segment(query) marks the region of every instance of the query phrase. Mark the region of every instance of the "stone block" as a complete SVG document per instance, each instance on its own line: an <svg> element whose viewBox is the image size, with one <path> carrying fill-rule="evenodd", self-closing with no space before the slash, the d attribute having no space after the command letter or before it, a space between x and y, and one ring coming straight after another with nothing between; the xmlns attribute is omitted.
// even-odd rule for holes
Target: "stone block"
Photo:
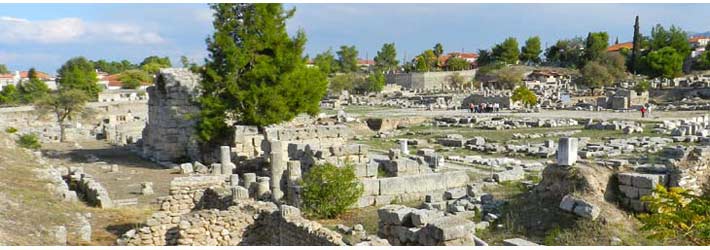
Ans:
<svg viewBox="0 0 710 250"><path fill-rule="evenodd" d="M640 188L651 189L655 188L657 186L656 185L660 184L665 185L665 175L657 174L634 174L632 180L633 186Z"/></svg>
<svg viewBox="0 0 710 250"><path fill-rule="evenodd" d="M575 206L574 211L575 214L582 217L594 220L598 217L601 211L599 207L595 205L579 199Z"/></svg>
<svg viewBox="0 0 710 250"><path fill-rule="evenodd" d="M450 189L444 192L444 198L448 200L454 199L458 199L466 196L467 195L466 188L457 188L453 189Z"/></svg>
<svg viewBox="0 0 710 250"><path fill-rule="evenodd" d="M412 225L411 220L411 214L415 209L400 205L386 205L378 210L378 216L380 222L386 225Z"/></svg>
<svg viewBox="0 0 710 250"><path fill-rule="evenodd" d="M576 201L576 199L570 195L565 195L560 203L559 208L565 211L572 212L574 208Z"/></svg>
<svg viewBox="0 0 710 250"><path fill-rule="evenodd" d="M438 241L445 241L452 240L465 237L474 232L475 230L475 223L466 219L455 216L443 216L445 217L440 217L433 220L428 223L424 230L429 236Z"/></svg>
<svg viewBox="0 0 710 250"><path fill-rule="evenodd" d="M180 165L180 173L183 174L190 174L194 172L193 167L194 166L190 163L184 163Z"/></svg>
<svg viewBox="0 0 710 250"><path fill-rule="evenodd" d="M557 164L563 166L571 166L575 164L577 160L578 140L577 138L563 137L559 139L559 144L557 152Z"/></svg>
<svg viewBox="0 0 710 250"><path fill-rule="evenodd" d="M620 185L619 188L619 190L623 193L625 197L632 199L637 199L639 196L639 189L635 187L631 186L624 185Z"/></svg>
<svg viewBox="0 0 710 250"><path fill-rule="evenodd" d="M507 239L503 241L503 245L506 246L539 246L539 245L533 242L519 238L513 238L511 239Z"/></svg>

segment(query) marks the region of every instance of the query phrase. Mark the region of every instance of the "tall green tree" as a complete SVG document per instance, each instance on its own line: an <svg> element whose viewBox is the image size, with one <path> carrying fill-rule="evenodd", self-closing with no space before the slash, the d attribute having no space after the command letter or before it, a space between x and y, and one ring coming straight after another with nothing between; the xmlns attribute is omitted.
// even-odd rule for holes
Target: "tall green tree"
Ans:
<svg viewBox="0 0 710 250"><path fill-rule="evenodd" d="M585 58L587 62L596 60L606 53L606 50L609 46L609 37L608 33L604 32L589 32L586 39L584 51Z"/></svg>
<svg viewBox="0 0 710 250"><path fill-rule="evenodd" d="M40 113L50 113L55 115L56 121L60 128L60 142L66 141L65 124L66 120L71 120L75 118L85 110L85 106L89 98L84 91L77 89L64 89L46 96L36 102L35 107Z"/></svg>
<svg viewBox="0 0 710 250"><path fill-rule="evenodd" d="M0 74L8 74L10 73L6 65L4 64L0 64Z"/></svg>
<svg viewBox="0 0 710 250"><path fill-rule="evenodd" d="M328 50L324 52L317 55L316 56L313 61L314 65L325 74L329 75L337 71L338 67L338 65L337 61L336 61L331 49L328 49Z"/></svg>
<svg viewBox="0 0 710 250"><path fill-rule="evenodd" d="M583 58L584 52L584 40L580 37L576 37L572 39L565 39L559 40L553 45L548 48L545 53L546 61L547 63L555 66L566 67L579 67L584 62Z"/></svg>
<svg viewBox="0 0 710 250"><path fill-rule="evenodd" d="M437 43L433 48L433 52L436 57L438 58L443 55L444 51L443 46L441 43Z"/></svg>
<svg viewBox="0 0 710 250"><path fill-rule="evenodd" d="M96 72L92 63L83 57L76 57L69 60L64 64L61 67L58 71L58 78L59 88L64 90L73 89L77 89L82 91L92 100L97 98L101 89L97 84L98 81Z"/></svg>
<svg viewBox="0 0 710 250"><path fill-rule="evenodd" d="M437 65L438 59L433 51L434 50L428 49L430 50L426 50L419 55L415 58L415 70L418 72L425 72L434 71Z"/></svg>
<svg viewBox="0 0 710 250"><path fill-rule="evenodd" d="M316 68L307 68L303 55L306 39L304 31L298 31L294 37L289 37L286 28L286 20L294 15L296 9L284 10L281 4L225 4L209 5L214 12L214 33L207 40L208 54L202 74L202 95L199 99L201 110L197 128L198 134L204 142L215 143L217 139L229 136L233 130L232 121L238 124L264 126L291 120L297 115L303 113L314 115L319 112L320 100L325 96L327 89L326 75Z"/></svg>
<svg viewBox="0 0 710 250"><path fill-rule="evenodd" d="M377 54L374 58L375 64L375 68L380 71L388 72L392 71L397 70L398 66L399 66L399 62L396 58L397 55L395 45L394 43L385 43L382 47L377 53Z"/></svg>
<svg viewBox="0 0 710 250"><path fill-rule="evenodd" d="M28 72L28 80L22 82L18 84L18 88L19 94L21 98L23 103L31 103L38 99L42 98L50 92L49 88L45 82L38 78L36 70L32 67Z"/></svg>
<svg viewBox="0 0 710 250"><path fill-rule="evenodd" d="M117 74L127 70L136 69L140 66L134 64L129 61L125 60L119 61L108 61L101 59L97 61L90 61L94 66L98 70L110 74Z"/></svg>
<svg viewBox="0 0 710 250"><path fill-rule="evenodd" d="M477 58L476 62L479 67L485 66L494 62L494 59L492 54L490 50L480 49L479 48L478 53L479 57Z"/></svg>
<svg viewBox="0 0 710 250"><path fill-rule="evenodd" d="M509 37L500 44L495 45L492 49L493 58L497 61L503 62L509 64L516 64L518 61L520 52L518 43L516 38Z"/></svg>
<svg viewBox="0 0 710 250"><path fill-rule="evenodd" d="M348 46L341 46L339 51L335 52L338 56L338 60L339 70L344 73L354 72L358 72L358 51L354 45Z"/></svg>
<svg viewBox="0 0 710 250"><path fill-rule="evenodd" d="M607 67L597 61L591 61L586 64L581 70L581 82L592 90L592 92L597 89L607 86L611 85L614 79L613 75L609 71Z"/></svg>
<svg viewBox="0 0 710 250"><path fill-rule="evenodd" d="M662 49L666 47L671 47L684 58L690 55L691 49L690 45L688 42L688 36L686 32L679 28L675 26L671 26L669 30L666 30L662 25L658 24L651 30L651 36L649 40L649 51L657 51Z"/></svg>
<svg viewBox="0 0 710 250"><path fill-rule="evenodd" d="M382 91L384 89L386 80L384 74L380 71L376 71L368 75L366 82L366 85L362 87L360 92L363 93L373 92L378 93Z"/></svg>
<svg viewBox="0 0 710 250"><path fill-rule="evenodd" d="M640 56L641 43L642 37L640 31L639 20L639 16L636 16L635 20L634 29L633 40L633 44L630 61L630 71L634 73L636 73L638 69L638 59Z"/></svg>
<svg viewBox="0 0 710 250"><path fill-rule="evenodd" d="M666 79L671 79L675 77L680 76L682 73L683 62L685 58L682 54L677 52L673 47L669 46L658 50L650 52L645 58L646 63L651 71L651 77L662 77Z"/></svg>
<svg viewBox="0 0 710 250"><path fill-rule="evenodd" d="M522 47L520 56L520 60L525 62L538 63L540 62L540 55L542 51L540 38L538 36L534 36L527 39L524 46Z"/></svg>

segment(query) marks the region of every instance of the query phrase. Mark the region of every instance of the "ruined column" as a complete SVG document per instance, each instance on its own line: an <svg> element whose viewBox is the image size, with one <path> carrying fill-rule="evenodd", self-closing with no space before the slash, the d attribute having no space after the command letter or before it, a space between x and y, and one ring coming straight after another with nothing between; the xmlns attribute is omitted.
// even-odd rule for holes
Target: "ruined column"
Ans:
<svg viewBox="0 0 710 250"><path fill-rule="evenodd" d="M236 203L237 201L249 199L249 192L246 188L239 186L233 186L231 187L232 195L232 201Z"/></svg>
<svg viewBox="0 0 710 250"><path fill-rule="evenodd" d="M408 144L408 143L407 139L401 139L400 142L400 148L403 155L409 155Z"/></svg>
<svg viewBox="0 0 710 250"><path fill-rule="evenodd" d="M257 178L255 173L246 173L243 175L244 181L243 179L244 186L248 191L250 197L255 197L255 192L256 180Z"/></svg>
<svg viewBox="0 0 710 250"><path fill-rule="evenodd" d="M577 153L578 138L563 137L559 139L559 143L557 154L557 164L563 166L571 166L575 164L577 160L578 151Z"/></svg>
<svg viewBox="0 0 710 250"><path fill-rule="evenodd" d="M271 195L270 186L270 178L268 177L259 177L258 176L255 190L255 195L256 199L261 200L267 200L269 199Z"/></svg>
<svg viewBox="0 0 710 250"><path fill-rule="evenodd" d="M235 164L231 162L231 150L229 146L221 146L220 149L220 160L222 168L222 174L233 174L234 170L237 166Z"/></svg>
<svg viewBox="0 0 710 250"><path fill-rule="evenodd" d="M283 189L282 188L284 180L283 177L285 173L287 166L288 156L285 145L284 147L285 142L277 141L271 141L271 153L270 155L271 167L270 171L271 175L271 183L270 187L273 201L278 201L282 199L284 195Z"/></svg>
<svg viewBox="0 0 710 250"><path fill-rule="evenodd" d="M299 183L302 178L301 165L300 161L288 161L287 168L288 175L287 184L287 203L296 206L300 206L300 183Z"/></svg>
<svg viewBox="0 0 710 250"><path fill-rule="evenodd" d="M239 176L236 174L231 174L230 177L230 184L232 187L240 185L239 184Z"/></svg>

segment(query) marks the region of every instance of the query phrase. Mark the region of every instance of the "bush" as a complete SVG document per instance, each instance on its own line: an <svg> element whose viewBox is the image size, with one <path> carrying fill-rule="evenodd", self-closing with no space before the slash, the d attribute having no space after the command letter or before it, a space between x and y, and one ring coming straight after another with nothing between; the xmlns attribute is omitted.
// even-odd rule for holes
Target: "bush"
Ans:
<svg viewBox="0 0 710 250"><path fill-rule="evenodd" d="M16 142L20 147L31 149L38 149L42 146L36 134L24 134L20 136Z"/></svg>
<svg viewBox="0 0 710 250"><path fill-rule="evenodd" d="M12 127L7 127L5 130L5 132L9 134L13 134L17 132L18 130L16 128Z"/></svg>
<svg viewBox="0 0 710 250"><path fill-rule="evenodd" d="M357 179L353 165L340 168L327 162L326 164L314 166L304 177L302 181L303 192L302 195L303 203L302 208L304 212L310 216L318 218L333 218L342 213L359 199L363 192L363 188L361 183Z"/></svg>
<svg viewBox="0 0 710 250"><path fill-rule="evenodd" d="M710 196L697 196L682 188L678 187L672 187L668 189L659 184L654 190L653 195L641 197L641 201L647 202L650 213L638 216L643 225L640 230L651 232L650 239L667 240L681 239L686 240L696 245L710 245Z"/></svg>

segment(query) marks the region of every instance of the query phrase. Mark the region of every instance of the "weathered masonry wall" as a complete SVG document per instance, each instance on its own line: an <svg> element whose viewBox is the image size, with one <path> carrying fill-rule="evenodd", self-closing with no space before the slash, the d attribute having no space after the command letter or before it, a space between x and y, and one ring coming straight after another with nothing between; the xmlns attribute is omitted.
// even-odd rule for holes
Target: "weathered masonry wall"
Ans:
<svg viewBox="0 0 710 250"><path fill-rule="evenodd" d="M420 73L406 73L390 74L386 75L386 84L396 84L401 86L406 89L415 90L449 89L449 77L455 73L457 73L465 79L471 79L476 75L476 70L465 70L463 71L430 72Z"/></svg>
<svg viewBox="0 0 710 250"><path fill-rule="evenodd" d="M148 108L149 113L147 126L143 131L143 156L158 161L175 161L182 159L199 160L199 154L197 142L194 131L195 117L199 111L199 106L195 103L195 99L199 93L196 88L199 84L199 77L186 69L171 68L161 70L156 78L155 85L147 88L149 97Z"/></svg>
<svg viewBox="0 0 710 250"><path fill-rule="evenodd" d="M118 245L151 246L178 245L214 245L218 246L237 245L344 245L341 236L317 223L303 218L297 208L284 205L278 207L275 203L258 201L248 198L249 194L246 188L232 184L234 176L222 175L220 176L197 176L177 178L171 182L170 196L159 199L160 211L153 214L140 229L127 231L118 241Z"/></svg>
<svg viewBox="0 0 710 250"><path fill-rule="evenodd" d="M449 189L461 187L465 187L469 182L469 178L465 171L453 171L455 172L436 173L420 175L373 179L363 179L364 193L357 205L359 207L363 207L373 205L384 205L392 203L394 201L405 201L420 200L426 195L435 192L443 192Z"/></svg>

